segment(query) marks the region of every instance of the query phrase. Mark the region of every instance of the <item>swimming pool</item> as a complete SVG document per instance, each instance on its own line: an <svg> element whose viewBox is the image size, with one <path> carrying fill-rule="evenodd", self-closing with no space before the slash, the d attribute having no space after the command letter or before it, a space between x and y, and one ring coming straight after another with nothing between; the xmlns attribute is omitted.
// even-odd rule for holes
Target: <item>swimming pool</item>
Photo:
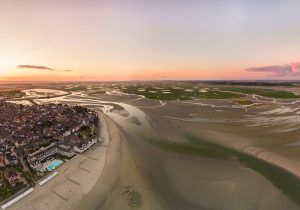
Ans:
<svg viewBox="0 0 300 210"><path fill-rule="evenodd" d="M55 160L53 161L49 164L47 166L47 170L50 171L54 170L55 169L63 163L63 161L59 160Z"/></svg>

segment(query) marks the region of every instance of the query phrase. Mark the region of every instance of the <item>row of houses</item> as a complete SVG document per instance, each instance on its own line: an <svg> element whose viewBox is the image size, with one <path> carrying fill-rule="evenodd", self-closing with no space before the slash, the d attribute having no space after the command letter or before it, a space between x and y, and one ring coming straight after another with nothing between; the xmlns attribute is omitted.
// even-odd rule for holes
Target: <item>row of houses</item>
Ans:
<svg viewBox="0 0 300 210"><path fill-rule="evenodd" d="M88 124L90 123L84 120L85 121L81 122L83 123L70 130L66 131L63 135L65 137L67 137L73 134L81 129L82 127L90 125ZM93 125L94 127L94 124Z"/></svg>
<svg viewBox="0 0 300 210"><path fill-rule="evenodd" d="M92 139L88 141L85 143L83 143L79 145L74 146L74 151L81 154L82 153L88 149L95 144L99 139L100 142L100 139L99 138L96 138Z"/></svg>
<svg viewBox="0 0 300 210"><path fill-rule="evenodd" d="M65 145L57 143L53 142L55 143L51 143L49 146L40 148L40 149L35 152L28 155L28 162L31 168L37 171L43 172L44 171L42 162L47 158L55 155L58 154L68 157L71 157L75 155L74 149L70 146Z"/></svg>
<svg viewBox="0 0 300 210"><path fill-rule="evenodd" d="M87 150L88 149L100 140L100 138L91 138L91 139L85 142L86 143L79 144L73 147L62 144L56 143L52 143L48 146L47 147L43 147L33 153L29 154L27 159L29 164L31 168L37 171L43 172L44 170L43 164L42 162L47 158L55 155L58 154L62 155L66 157L71 157L75 155L75 152L80 154Z"/></svg>

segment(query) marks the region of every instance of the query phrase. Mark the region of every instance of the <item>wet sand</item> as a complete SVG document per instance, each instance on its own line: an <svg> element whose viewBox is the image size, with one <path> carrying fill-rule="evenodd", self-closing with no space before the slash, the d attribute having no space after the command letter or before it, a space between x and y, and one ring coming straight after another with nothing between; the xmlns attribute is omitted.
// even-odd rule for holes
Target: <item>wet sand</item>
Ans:
<svg viewBox="0 0 300 210"><path fill-rule="evenodd" d="M80 210L85 209L105 209L110 210L121 209L128 210L134 207L147 210L158 209L156 210L162 209L159 203L155 199L149 190L150 188L144 180L142 173L138 169L134 159L131 154L130 150L124 136L121 131L110 119L106 118L108 123L109 130L111 138L111 143L109 148L103 173L90 193L85 197L81 203L76 209Z"/></svg>
<svg viewBox="0 0 300 210"><path fill-rule="evenodd" d="M297 154L292 152L291 147L283 149L282 145L295 142L298 135L296 131L289 131L279 130L286 121L287 129L293 128L298 129L298 121L293 118L297 111L297 104L292 102L289 108L282 108L278 111L278 104L268 104L273 102L265 102L259 101L251 107L246 107L234 104L228 101L210 101L202 100L183 102L153 103L154 106L147 106L148 102L144 99L140 99L123 103L114 102L108 103L97 97L86 97L82 95L74 95L56 100L65 103L83 104L92 108L102 109L107 116L106 119L111 141L107 148L107 154L103 171L89 186L81 195L79 189L73 188L74 196L69 196L68 191L58 187L54 188L49 184L51 193L40 195L39 202L43 204L58 200L53 205L46 209L59 209L56 205L59 201L57 194L68 200L68 204L64 205L64 209L90 210L97 209L125 209L201 210L221 209L228 210L275 210L286 209L295 210L300 208L299 197L300 179L292 175L298 171L297 155L287 158L281 155L283 150L286 154ZM94 166L92 160L84 159L72 168L79 168L84 171L93 170ZM79 182L87 175L78 172L71 176L72 181ZM129 112L125 115L112 109L120 106ZM121 96L112 96L106 96L106 100L119 98L123 102L130 98L126 96L123 101ZM142 124L131 123L133 118L137 119ZM194 140L186 135L194 135ZM290 139L281 139L287 135ZM66 186L72 185L67 182Z"/></svg>

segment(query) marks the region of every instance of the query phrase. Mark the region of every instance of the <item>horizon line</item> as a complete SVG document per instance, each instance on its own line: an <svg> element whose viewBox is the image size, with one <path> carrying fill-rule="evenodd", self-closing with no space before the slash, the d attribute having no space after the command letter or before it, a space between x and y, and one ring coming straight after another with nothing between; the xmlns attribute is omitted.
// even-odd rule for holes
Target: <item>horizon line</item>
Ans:
<svg viewBox="0 0 300 210"><path fill-rule="evenodd" d="M27 83L64 83L77 82L81 83L90 82L94 83L97 82L159 82L186 81L186 82L191 81L207 82L208 81L223 81L242 82L257 82L255 81L262 82L300 82L300 79L293 80L283 79L274 80L262 79L247 80L239 79L207 79L203 80L199 79L181 79L183 80L177 79L167 79L163 80L75 80L57 81L51 80L45 81L41 81L33 80L29 81L25 80L0 80L0 83L6 83L4 82L13 83L22 83L20 82Z"/></svg>

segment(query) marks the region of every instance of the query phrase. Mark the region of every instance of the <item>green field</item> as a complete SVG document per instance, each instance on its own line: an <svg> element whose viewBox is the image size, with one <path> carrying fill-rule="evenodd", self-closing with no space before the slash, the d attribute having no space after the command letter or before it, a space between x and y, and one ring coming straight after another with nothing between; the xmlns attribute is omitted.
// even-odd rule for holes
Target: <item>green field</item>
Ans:
<svg viewBox="0 0 300 210"><path fill-rule="evenodd" d="M282 90L264 89L253 88L225 87L217 87L219 88L212 87L208 87L204 88L187 86L178 87L170 86L161 86L157 87L149 85L131 85L122 91L125 93L131 94L142 95L149 99L166 100L190 100L199 98L208 99L237 99L248 96L253 94L269 98L286 99L298 98L299 96L291 92L286 91ZM253 103L248 100L238 100L237 103L244 105L249 105Z"/></svg>
<svg viewBox="0 0 300 210"><path fill-rule="evenodd" d="M25 94L25 93L22 92L18 90L11 90L7 91L0 91L0 97L3 97L8 99L15 98L20 98L26 95Z"/></svg>
<svg viewBox="0 0 300 210"><path fill-rule="evenodd" d="M229 87L223 87L218 89L220 89L220 90L233 92L237 93L248 94L253 94L265 97L281 99L299 98L299 96L291 92L280 90L269 89L251 88L247 88Z"/></svg>
<svg viewBox="0 0 300 210"><path fill-rule="evenodd" d="M254 103L250 100L246 99L242 99L234 101L241 105L250 105Z"/></svg>
<svg viewBox="0 0 300 210"><path fill-rule="evenodd" d="M96 96L101 95L106 93L106 91L102 89L93 89L92 91L87 94L91 96Z"/></svg>
<svg viewBox="0 0 300 210"><path fill-rule="evenodd" d="M154 87L148 86L128 86L126 90L122 91L129 94L133 94L142 95L149 99L166 100L189 100L197 98L212 99L231 99L243 97L243 95L238 93L234 93L221 91L212 89L208 89L210 90L204 92L200 92L199 89L194 89L190 88L184 89L179 89L168 86L158 89Z"/></svg>

